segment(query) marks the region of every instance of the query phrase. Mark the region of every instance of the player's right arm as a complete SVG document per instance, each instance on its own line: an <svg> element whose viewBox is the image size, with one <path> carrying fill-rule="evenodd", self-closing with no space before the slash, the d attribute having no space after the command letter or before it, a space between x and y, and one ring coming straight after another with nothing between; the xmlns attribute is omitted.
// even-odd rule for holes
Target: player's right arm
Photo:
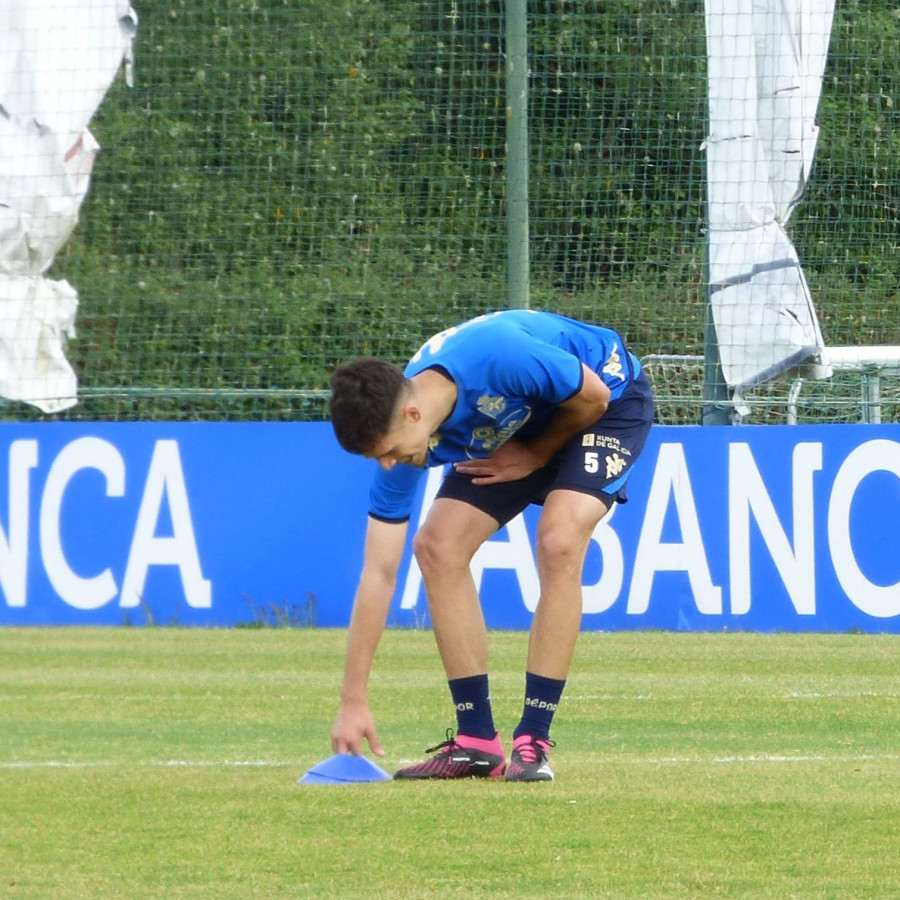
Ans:
<svg viewBox="0 0 900 900"><path fill-rule="evenodd" d="M388 609L396 587L397 575L405 543L408 522L383 521L370 516L366 533L363 565L354 601L347 641L344 673L340 696L340 706L332 731L331 739L333 752L360 754L364 737L375 754L382 756L384 752L380 745L368 703L368 682L374 657L385 626Z"/></svg>

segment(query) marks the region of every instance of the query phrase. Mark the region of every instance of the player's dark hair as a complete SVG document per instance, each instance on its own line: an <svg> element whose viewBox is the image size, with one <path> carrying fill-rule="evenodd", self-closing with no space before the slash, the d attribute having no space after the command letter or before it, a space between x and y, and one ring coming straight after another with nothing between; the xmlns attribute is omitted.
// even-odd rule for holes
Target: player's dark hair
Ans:
<svg viewBox="0 0 900 900"><path fill-rule="evenodd" d="M367 453L383 435L388 432L398 400L407 389L408 382L401 370L391 363L377 358L364 357L340 365L331 376L330 416L336 438L342 447L349 452L359 454Z"/></svg>

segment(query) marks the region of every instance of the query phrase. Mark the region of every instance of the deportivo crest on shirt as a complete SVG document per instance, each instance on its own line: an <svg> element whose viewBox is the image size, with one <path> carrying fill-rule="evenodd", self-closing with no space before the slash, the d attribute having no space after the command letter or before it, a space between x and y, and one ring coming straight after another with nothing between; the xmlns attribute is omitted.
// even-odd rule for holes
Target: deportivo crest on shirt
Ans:
<svg viewBox="0 0 900 900"><path fill-rule="evenodd" d="M490 426L480 426L473 429L467 453L472 459L489 454L508 440L523 426L527 423L531 416L531 409L526 406L507 413L505 418L499 419L496 425Z"/></svg>
<svg viewBox="0 0 900 900"><path fill-rule="evenodd" d="M479 412L492 418L497 418L506 408L507 403L506 398L499 396L483 395L477 399L477 407Z"/></svg>

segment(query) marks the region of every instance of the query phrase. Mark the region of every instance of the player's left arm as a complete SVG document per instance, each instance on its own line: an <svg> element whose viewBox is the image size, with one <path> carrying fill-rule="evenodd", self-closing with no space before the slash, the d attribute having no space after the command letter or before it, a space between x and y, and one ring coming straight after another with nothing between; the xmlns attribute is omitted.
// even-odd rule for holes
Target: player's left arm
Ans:
<svg viewBox="0 0 900 900"><path fill-rule="evenodd" d="M593 370L582 363L583 378L580 389L560 404L556 414L542 433L526 444L515 439L509 440L486 459L468 460L456 464L457 470L465 474L472 475L474 484L487 484L514 481L525 477L543 466L575 435L602 417L608 408L611 396L609 388Z"/></svg>

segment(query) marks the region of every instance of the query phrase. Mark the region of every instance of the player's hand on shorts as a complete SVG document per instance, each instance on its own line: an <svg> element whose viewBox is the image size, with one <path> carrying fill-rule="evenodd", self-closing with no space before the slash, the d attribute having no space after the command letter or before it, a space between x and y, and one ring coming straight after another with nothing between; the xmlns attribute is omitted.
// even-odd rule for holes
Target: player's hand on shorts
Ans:
<svg viewBox="0 0 900 900"><path fill-rule="evenodd" d="M473 484L490 484L514 481L524 478L541 467L545 461L537 458L527 445L515 440L509 440L486 458L462 461L454 464L457 471L473 477Z"/></svg>
<svg viewBox="0 0 900 900"><path fill-rule="evenodd" d="M381 746L377 734L372 716L367 706L352 706L342 705L339 710L332 729L331 738L332 750L336 753L347 753L360 756L363 752L362 742L364 738L367 742L373 753L378 756L384 756L385 752Z"/></svg>

